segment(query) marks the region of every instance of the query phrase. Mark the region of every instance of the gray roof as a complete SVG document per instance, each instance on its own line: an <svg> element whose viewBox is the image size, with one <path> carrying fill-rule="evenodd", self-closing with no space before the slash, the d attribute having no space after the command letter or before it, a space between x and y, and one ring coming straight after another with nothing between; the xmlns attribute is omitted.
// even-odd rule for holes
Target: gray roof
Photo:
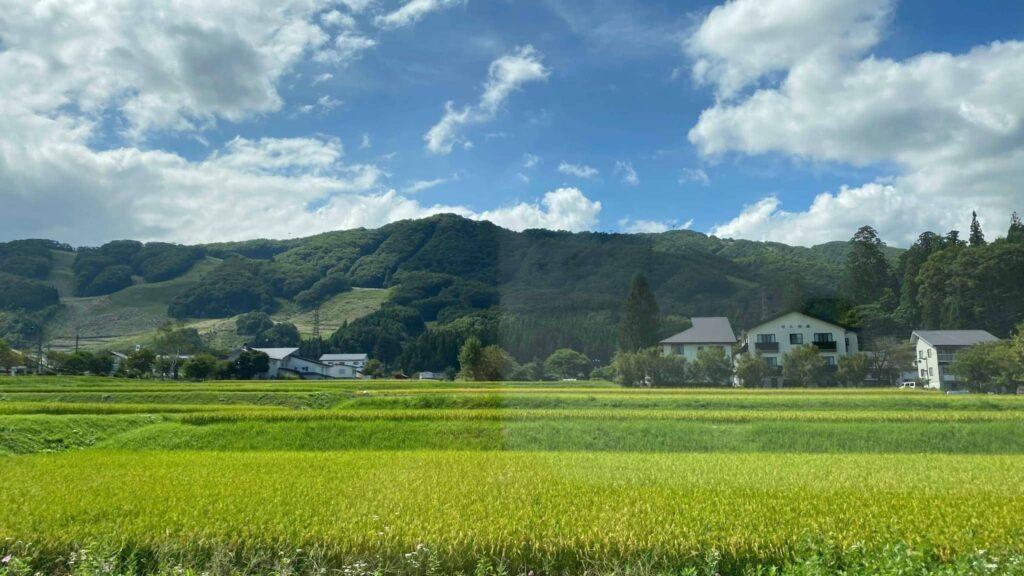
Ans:
<svg viewBox="0 0 1024 576"><path fill-rule="evenodd" d="M252 350L265 353L271 360L282 360L298 351L300 348L252 348Z"/></svg>
<svg viewBox="0 0 1024 576"><path fill-rule="evenodd" d="M320 358L320 362L333 361L339 361L343 362L348 361L367 361L368 355L364 353L342 353L340 354L323 354Z"/></svg>
<svg viewBox="0 0 1024 576"><path fill-rule="evenodd" d="M991 342L1000 340L985 330L918 330L913 332L912 339L915 342L920 339L933 346L968 346L984 342Z"/></svg>
<svg viewBox="0 0 1024 576"><path fill-rule="evenodd" d="M692 318L692 328L664 340L661 344L734 344L737 340L729 321L726 317L709 317L705 318Z"/></svg>

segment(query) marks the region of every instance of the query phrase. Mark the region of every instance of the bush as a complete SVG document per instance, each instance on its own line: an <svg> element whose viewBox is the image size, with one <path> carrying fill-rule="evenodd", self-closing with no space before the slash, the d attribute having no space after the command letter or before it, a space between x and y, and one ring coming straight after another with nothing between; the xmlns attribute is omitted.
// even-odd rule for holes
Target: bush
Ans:
<svg viewBox="0 0 1024 576"><path fill-rule="evenodd" d="M38 281L6 273L0 271L0 310L15 311L36 311L59 303L59 295L56 289L48 285Z"/></svg>
<svg viewBox="0 0 1024 576"><path fill-rule="evenodd" d="M352 284L350 278L346 275L338 273L333 273L316 282L308 289L301 292L295 297L295 301L301 308L306 309L314 308L336 295L352 290Z"/></svg>
<svg viewBox="0 0 1024 576"><path fill-rule="evenodd" d="M97 296L110 294L131 286L133 282L132 277L133 271L131 267L124 265L114 265L104 269L96 275L89 285L79 291L80 295L85 296Z"/></svg>
<svg viewBox="0 0 1024 576"><path fill-rule="evenodd" d="M301 343L300 333L295 325L290 323L279 323L255 336L254 342L256 346L269 348L290 347L298 347Z"/></svg>
<svg viewBox="0 0 1024 576"><path fill-rule="evenodd" d="M240 315L236 320L236 334L240 335L255 336L273 327L274 324L269 315L264 312L255 311Z"/></svg>
<svg viewBox="0 0 1024 576"><path fill-rule="evenodd" d="M616 354L612 364L619 384L626 386L678 387L686 385L687 368L685 359L680 356L672 355L662 355L658 349L652 348L633 352L620 352Z"/></svg>
<svg viewBox="0 0 1024 576"><path fill-rule="evenodd" d="M184 375L188 378L194 380L205 380L211 377L218 368L218 362L217 358L209 354L199 354L187 360L183 367Z"/></svg>
<svg viewBox="0 0 1024 576"><path fill-rule="evenodd" d="M135 255L131 261L134 270L148 282L158 282L173 279L189 271L196 262L203 258L204 254L202 248L163 243L148 243Z"/></svg>
<svg viewBox="0 0 1024 576"><path fill-rule="evenodd" d="M544 371L546 375L550 375L560 379L577 378L584 379L590 372L592 367L590 359L585 355L568 348L564 348L555 351L544 361Z"/></svg>

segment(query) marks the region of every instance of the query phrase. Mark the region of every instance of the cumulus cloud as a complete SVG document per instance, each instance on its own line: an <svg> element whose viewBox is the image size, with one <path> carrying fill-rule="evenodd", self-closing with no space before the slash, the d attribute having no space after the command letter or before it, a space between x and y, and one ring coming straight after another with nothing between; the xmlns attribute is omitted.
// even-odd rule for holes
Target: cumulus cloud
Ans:
<svg viewBox="0 0 1024 576"><path fill-rule="evenodd" d="M1024 191L1018 184L1024 177L1024 98L1024 42L999 42L978 46L962 54L926 53L901 61L865 55L881 38L891 5L882 1L828 0L824 2L735 0L712 11L687 46L696 57L694 75L714 85L723 97L702 113L688 137L702 155L713 158L730 152L752 155L778 153L806 160L857 165L895 167L887 184L869 183L819 195L808 210L790 213L779 208L777 197L750 206L738 218L715 229L720 234L812 243L849 237L862 223L874 224L889 241L906 245L922 230L964 227L972 209L993 216L1007 214L1024 203ZM914 205L914 212L892 215L884 210ZM737 90L756 82L762 87L744 95ZM755 12L769 19L750 19Z"/></svg>
<svg viewBox="0 0 1024 576"><path fill-rule="evenodd" d="M545 194L540 203L522 203L512 206L479 213L478 218L488 220L508 229L519 231L532 228L541 228L571 231L581 231L593 229L597 223L602 207L599 201L590 200L578 188L561 188Z"/></svg>
<svg viewBox="0 0 1024 576"><path fill-rule="evenodd" d="M71 105L85 114L98 115L116 105L130 135L139 139L152 130L188 130L208 125L218 119L239 121L252 115L279 110L283 104L275 84L301 56L327 43L329 36L312 21L318 6L311 0L272 1L256 0L239 5L182 0L173 4L130 1L87 3L64 0L40 4L32 0L6 0L0 30L5 49L0 54L0 98L44 114L54 114Z"/></svg>
<svg viewBox="0 0 1024 576"><path fill-rule="evenodd" d="M523 155L523 167L526 169L530 169L534 168L540 164L541 160L539 156L532 154L527 153Z"/></svg>
<svg viewBox="0 0 1024 576"><path fill-rule="evenodd" d="M315 61L345 66L358 59L362 53L375 47L378 43L372 39L353 32L345 32L338 34L328 48L322 49L316 53Z"/></svg>
<svg viewBox="0 0 1024 576"><path fill-rule="evenodd" d="M389 13L378 16L375 20L375 24L384 29L393 29L405 27L414 24L430 13L462 3L465 0L409 0L399 8Z"/></svg>
<svg viewBox="0 0 1024 576"><path fill-rule="evenodd" d="M542 55L531 46L525 46L512 53L501 57L491 63L487 80L479 104L458 109L450 100L445 106L445 113L441 120L427 132L424 138L428 151L438 154L449 154L456 143L470 144L460 137L460 130L467 125L484 123L493 120L512 93L520 89L528 83L546 80L551 72L542 64Z"/></svg>
<svg viewBox="0 0 1024 576"><path fill-rule="evenodd" d="M597 169L585 164L574 164L563 161L558 165L558 171L564 174L587 179L598 177L600 173Z"/></svg>
<svg viewBox="0 0 1024 576"><path fill-rule="evenodd" d="M631 162L617 161L615 170L616 174L620 174L622 183L631 186L638 186L640 182L638 175Z"/></svg>

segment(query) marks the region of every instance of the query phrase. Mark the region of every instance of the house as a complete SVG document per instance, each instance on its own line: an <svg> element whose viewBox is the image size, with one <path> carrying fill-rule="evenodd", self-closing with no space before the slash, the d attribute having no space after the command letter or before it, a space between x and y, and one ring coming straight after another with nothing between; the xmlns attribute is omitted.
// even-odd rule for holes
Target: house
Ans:
<svg viewBox="0 0 1024 576"><path fill-rule="evenodd" d="M728 318L723 317L701 317L692 319L692 327L682 332L663 340L659 343L665 356L674 355L682 356L689 362L696 360L698 352L704 349L716 349L731 360L733 349L737 339Z"/></svg>
<svg viewBox="0 0 1024 576"><path fill-rule="evenodd" d="M999 341L996 337L984 330L917 330L912 333L911 340L916 349L915 363L918 377L928 382L924 387L944 390L957 389L956 377L948 371L951 364L955 361L957 353L960 349L980 343Z"/></svg>
<svg viewBox="0 0 1024 576"><path fill-rule="evenodd" d="M118 372L123 364L128 360L128 355L115 351L111 351L110 354L112 358L111 371L112 374Z"/></svg>
<svg viewBox="0 0 1024 576"><path fill-rule="evenodd" d="M329 366L347 365L352 367L359 371L363 369L368 360L368 355L364 353L343 353L339 354L324 354L320 357L319 361Z"/></svg>
<svg viewBox="0 0 1024 576"><path fill-rule="evenodd" d="M761 354L770 366L782 368L784 355L794 348L804 345L812 345L817 348L826 366L831 370L835 370L838 365L838 358L859 352L859 340L856 332L843 326L799 312L789 312L766 321L748 330L744 335L740 353ZM781 384L781 377L771 377L768 383L773 387Z"/></svg>
<svg viewBox="0 0 1024 576"><path fill-rule="evenodd" d="M297 377L301 379L356 379L364 377L362 372L353 366L340 363L330 364L320 361L303 358L297 355L299 348L250 348L250 350L265 353L269 359L269 369L262 377L268 379L274 379L284 377Z"/></svg>
<svg viewBox="0 0 1024 576"><path fill-rule="evenodd" d="M443 373L427 371L422 371L413 374L412 378L418 380L443 380L445 375Z"/></svg>

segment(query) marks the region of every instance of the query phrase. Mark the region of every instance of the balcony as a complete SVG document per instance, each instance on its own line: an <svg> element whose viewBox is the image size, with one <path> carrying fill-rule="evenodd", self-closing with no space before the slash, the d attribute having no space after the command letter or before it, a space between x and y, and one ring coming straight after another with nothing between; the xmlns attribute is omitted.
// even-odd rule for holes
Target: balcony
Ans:
<svg viewBox="0 0 1024 576"><path fill-rule="evenodd" d="M779 353L779 342L755 342L755 351L763 353Z"/></svg>
<svg viewBox="0 0 1024 576"><path fill-rule="evenodd" d="M816 341L812 343L819 351L824 352L833 352L837 351L837 342L833 341Z"/></svg>

